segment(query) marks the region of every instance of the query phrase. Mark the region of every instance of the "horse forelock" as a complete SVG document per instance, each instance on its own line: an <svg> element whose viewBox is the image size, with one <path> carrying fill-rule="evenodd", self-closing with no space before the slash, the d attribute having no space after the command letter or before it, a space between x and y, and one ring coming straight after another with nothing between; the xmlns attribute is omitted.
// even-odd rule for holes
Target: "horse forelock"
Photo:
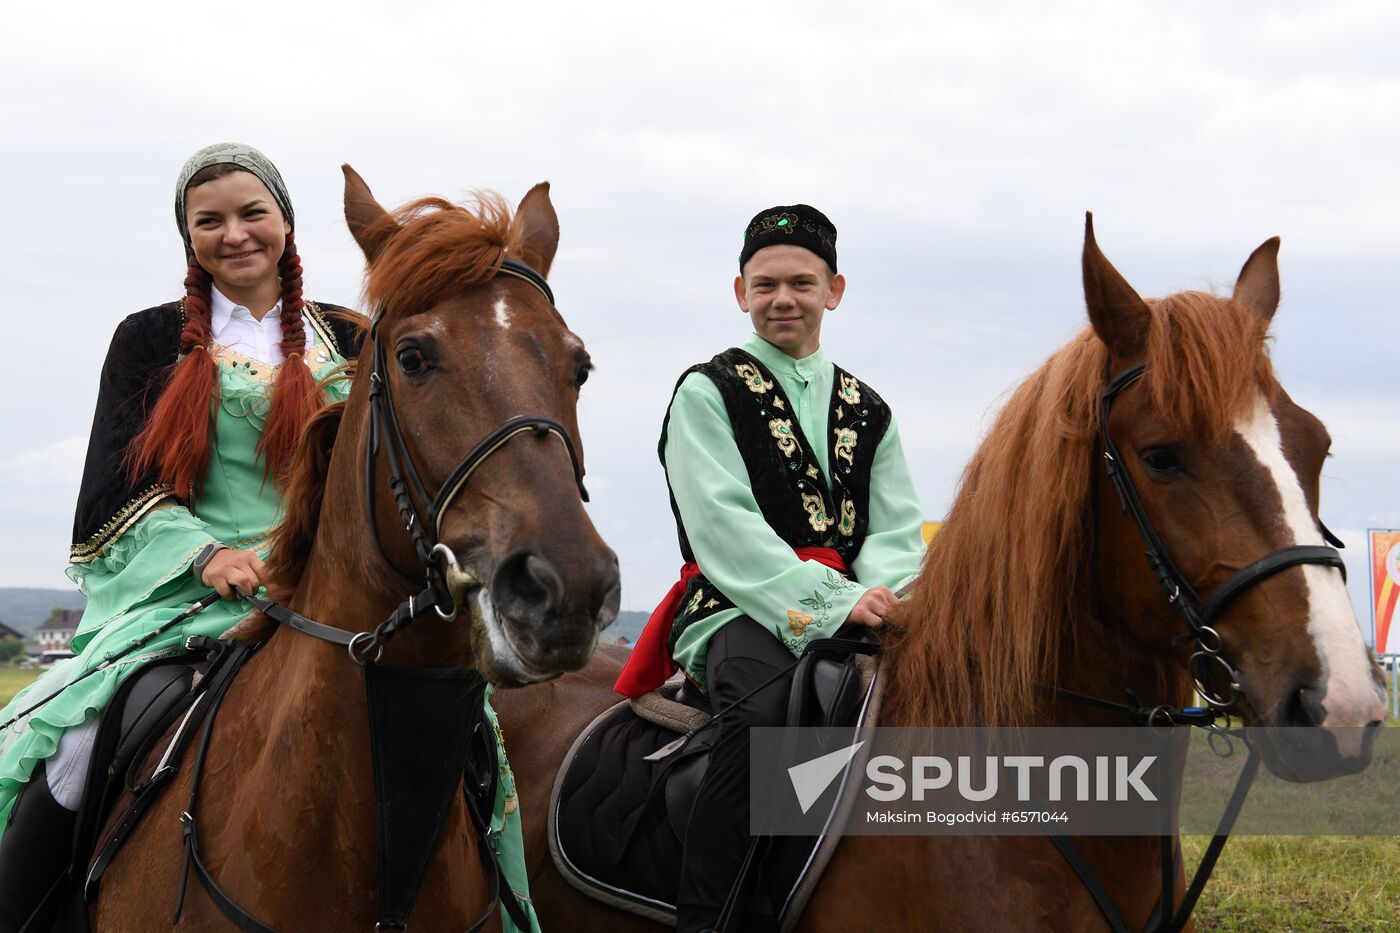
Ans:
<svg viewBox="0 0 1400 933"><path fill-rule="evenodd" d="M413 201L378 222L397 227L369 268L365 289L366 306L384 310L393 318L423 312L434 305L492 277L510 251L518 249L518 232L512 230L512 213L507 203L494 192L479 192L473 204L458 205L434 196Z"/></svg>
<svg viewBox="0 0 1400 933"><path fill-rule="evenodd" d="M1270 396L1274 378L1266 347L1267 320L1242 304L1199 291L1185 291L1147 302L1153 310L1144 377L1153 410L1172 427L1216 441L1233 430L1238 421L1250 411L1261 389Z"/></svg>
<svg viewBox="0 0 1400 933"><path fill-rule="evenodd" d="M887 663L887 710L892 725L1027 724L1046 700L1036 683L1055 683L1059 660L1079 652L1074 640L1082 620L1093 609L1092 504L1102 389L1109 374L1109 353L1091 328L1086 328L1014 390L963 473L955 501L929 549L922 572L897 617L908 633L892 644ZM1186 292L1151 301L1152 316L1143 381L1152 407L1168 422L1215 437L1224 435L1273 378L1265 347L1266 322L1246 308L1206 293Z"/></svg>

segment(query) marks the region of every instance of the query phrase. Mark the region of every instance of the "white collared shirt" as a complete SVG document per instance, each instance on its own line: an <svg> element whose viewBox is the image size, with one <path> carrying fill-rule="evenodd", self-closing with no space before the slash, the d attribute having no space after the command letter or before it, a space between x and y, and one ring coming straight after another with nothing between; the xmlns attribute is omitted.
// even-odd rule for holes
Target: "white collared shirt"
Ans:
<svg viewBox="0 0 1400 933"><path fill-rule="evenodd" d="M236 304L215 287L211 287L211 341L242 355L270 365L279 365L284 359L281 344L283 337L280 300L259 322L247 308ZM302 319L308 349L315 345L315 334L304 313Z"/></svg>

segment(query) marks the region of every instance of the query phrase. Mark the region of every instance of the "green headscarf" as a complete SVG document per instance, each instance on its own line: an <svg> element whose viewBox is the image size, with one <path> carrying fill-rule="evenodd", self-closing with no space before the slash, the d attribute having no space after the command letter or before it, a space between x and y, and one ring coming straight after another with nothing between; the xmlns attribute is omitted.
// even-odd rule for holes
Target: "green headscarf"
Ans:
<svg viewBox="0 0 1400 933"><path fill-rule="evenodd" d="M178 229L188 252L193 252L186 218L186 189L191 178L202 169L218 164L231 164L254 175L268 188L288 224L295 226L294 214L285 183L275 165L260 151L244 144L228 142L205 147L189 158L180 172L176 186L175 213Z"/></svg>

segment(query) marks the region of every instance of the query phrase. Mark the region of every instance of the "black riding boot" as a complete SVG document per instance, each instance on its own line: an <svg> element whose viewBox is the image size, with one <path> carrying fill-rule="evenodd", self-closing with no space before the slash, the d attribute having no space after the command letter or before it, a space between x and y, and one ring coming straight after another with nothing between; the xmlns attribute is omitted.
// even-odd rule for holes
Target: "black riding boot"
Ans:
<svg viewBox="0 0 1400 933"><path fill-rule="evenodd" d="M70 862L77 814L64 808L53 799L46 776L45 766L41 762L19 795L0 843L0 933L19 933L59 882ZM47 929L48 918L27 928L37 933ZM57 899L45 905L45 913L51 918L57 905Z"/></svg>
<svg viewBox="0 0 1400 933"><path fill-rule="evenodd" d="M727 622L711 639L707 652L708 687L715 712L737 703L717 726L719 732L706 774L697 795L685 837L681 880L677 897L678 933L695 933L716 928L725 904L737 879L753 838L749 832L749 728L783 726L792 677L791 673L741 701L743 697L793 663L794 656L775 636L745 616ZM735 928L747 931L760 928L739 909Z"/></svg>

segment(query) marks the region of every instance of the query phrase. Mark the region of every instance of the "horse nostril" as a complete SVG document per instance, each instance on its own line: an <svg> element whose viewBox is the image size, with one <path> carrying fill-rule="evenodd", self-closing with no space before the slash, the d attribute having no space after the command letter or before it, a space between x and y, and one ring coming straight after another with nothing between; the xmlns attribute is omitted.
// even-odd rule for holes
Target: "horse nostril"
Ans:
<svg viewBox="0 0 1400 933"><path fill-rule="evenodd" d="M561 602L564 585L549 561L527 551L522 551L508 558L497 569L492 588L492 595L499 609L509 617L524 621L542 619Z"/></svg>
<svg viewBox="0 0 1400 933"><path fill-rule="evenodd" d="M1320 726L1325 720L1327 714L1322 702L1324 691L1314 686L1306 685L1299 688L1292 696L1285 711L1285 720L1288 725L1299 726Z"/></svg>

